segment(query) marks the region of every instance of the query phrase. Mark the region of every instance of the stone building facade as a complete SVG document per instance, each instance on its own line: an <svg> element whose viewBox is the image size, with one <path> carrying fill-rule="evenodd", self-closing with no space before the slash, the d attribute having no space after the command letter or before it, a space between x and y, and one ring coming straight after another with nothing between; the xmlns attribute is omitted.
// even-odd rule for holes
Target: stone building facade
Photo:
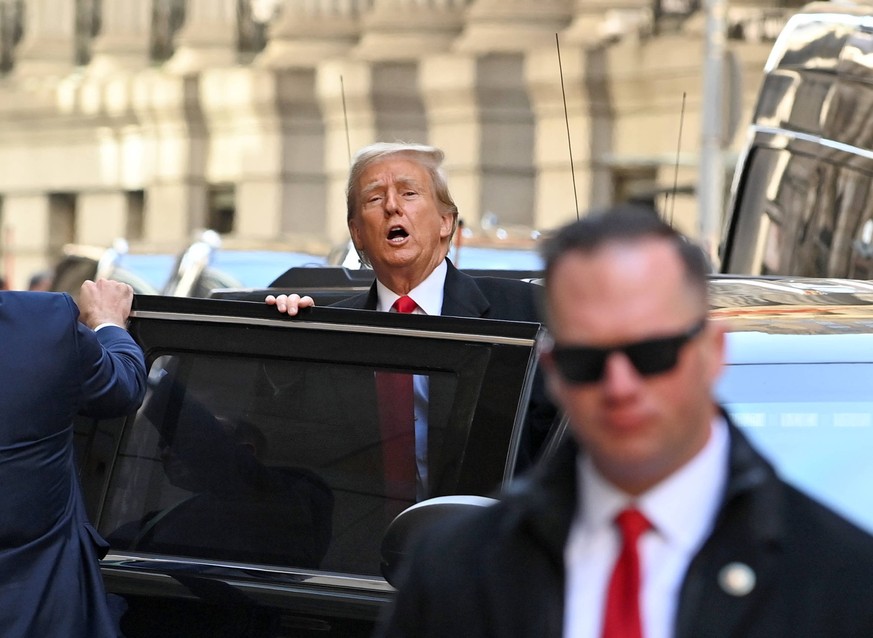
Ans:
<svg viewBox="0 0 873 638"><path fill-rule="evenodd" d="M501 224L550 229L583 211L642 193L668 192L679 183L668 210L679 227L694 233L696 212L693 193L702 108L704 21L694 0L497 0L0 0L0 269L20 288L30 272L50 265L65 242L107 245L116 237L152 243L182 243L196 228L211 227L238 237L287 241L289 248L328 246L346 237L344 187L351 151L374 141L419 141L443 147L453 193L468 226L493 218ZM733 78L741 78L734 120L746 121L772 38L793 8L770 4L730 4L728 45ZM727 159L741 137L729 129L724 139Z"/></svg>

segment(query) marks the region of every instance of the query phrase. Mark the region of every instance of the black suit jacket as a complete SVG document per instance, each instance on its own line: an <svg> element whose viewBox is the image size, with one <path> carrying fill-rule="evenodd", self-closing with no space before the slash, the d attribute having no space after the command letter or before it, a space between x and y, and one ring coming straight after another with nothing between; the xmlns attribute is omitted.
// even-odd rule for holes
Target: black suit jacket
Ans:
<svg viewBox="0 0 873 638"><path fill-rule="evenodd" d="M757 453L737 428L730 424L729 480L713 533L690 564L683 581L676 620L676 638L774 638L873 637L873 538L781 480L770 464ZM576 445L568 444L554 459L514 487L499 504L439 524L421 539L406 567L394 608L379 635L390 637L558 637L563 634L564 576L563 553L576 505ZM756 577L754 588L745 595L730 594L720 585L720 572L732 562L750 566Z"/></svg>
<svg viewBox="0 0 873 638"><path fill-rule="evenodd" d="M540 314L542 287L515 279L492 277L472 277L460 271L446 258L447 270L444 286L444 297L441 315L539 323L542 319ZM538 367L532 387L525 430L518 465L521 470L530 465L538 453L557 414L557 410L547 395L542 371ZM337 307L376 310L378 305L378 295L375 281L368 292L356 295L331 305ZM437 418L433 422L443 422Z"/></svg>
<svg viewBox="0 0 873 638"><path fill-rule="evenodd" d="M493 277L472 277L460 271L446 258L447 270L444 288L444 299L441 315L446 316L468 317L531 322L540 322L538 299L540 288L523 281L513 279ZM337 307L376 310L379 301L375 281L368 292L356 295L331 305Z"/></svg>

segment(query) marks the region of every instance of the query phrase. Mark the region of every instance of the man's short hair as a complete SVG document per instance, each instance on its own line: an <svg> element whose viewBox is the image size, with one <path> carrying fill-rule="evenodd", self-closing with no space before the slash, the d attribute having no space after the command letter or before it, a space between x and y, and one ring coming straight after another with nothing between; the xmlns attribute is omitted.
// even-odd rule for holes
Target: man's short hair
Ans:
<svg viewBox="0 0 873 638"><path fill-rule="evenodd" d="M545 264L545 280L547 285L556 264L565 255L572 252L590 254L608 243L627 243L650 239L663 239L673 246L683 265L687 280L707 299L707 276L711 271L710 263L701 247L661 219L656 210L648 206L636 204L622 204L612 208L592 213L559 229L545 240L541 250Z"/></svg>

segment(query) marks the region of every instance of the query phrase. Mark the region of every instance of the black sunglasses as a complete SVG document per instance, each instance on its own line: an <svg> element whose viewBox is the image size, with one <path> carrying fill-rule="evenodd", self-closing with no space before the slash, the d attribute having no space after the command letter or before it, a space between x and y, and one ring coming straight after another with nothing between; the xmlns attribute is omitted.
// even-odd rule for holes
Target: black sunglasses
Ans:
<svg viewBox="0 0 873 638"><path fill-rule="evenodd" d="M676 365L681 348L702 331L706 323L705 316L688 330L678 335L651 339L623 345L606 348L579 346L561 346L556 344L551 352L557 368L562 376L571 383L594 383L602 378L606 362L612 353L621 352L628 358L638 372L644 376L654 375L668 371Z"/></svg>

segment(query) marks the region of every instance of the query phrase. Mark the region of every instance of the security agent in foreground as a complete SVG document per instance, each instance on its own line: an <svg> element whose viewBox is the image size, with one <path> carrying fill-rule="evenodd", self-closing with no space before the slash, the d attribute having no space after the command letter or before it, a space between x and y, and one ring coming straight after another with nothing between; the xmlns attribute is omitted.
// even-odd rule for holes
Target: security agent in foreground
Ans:
<svg viewBox="0 0 873 638"><path fill-rule="evenodd" d="M712 391L724 360L724 329L707 318L706 266L701 252L648 209L625 206L572 223L558 231L545 245L547 318L554 344L544 356L550 390L570 419L573 439L531 477L512 486L498 504L440 523L420 538L405 569L394 605L378 633L388 637L526 637L773 638L870 637L873 633L873 538L783 481L714 401Z"/></svg>

